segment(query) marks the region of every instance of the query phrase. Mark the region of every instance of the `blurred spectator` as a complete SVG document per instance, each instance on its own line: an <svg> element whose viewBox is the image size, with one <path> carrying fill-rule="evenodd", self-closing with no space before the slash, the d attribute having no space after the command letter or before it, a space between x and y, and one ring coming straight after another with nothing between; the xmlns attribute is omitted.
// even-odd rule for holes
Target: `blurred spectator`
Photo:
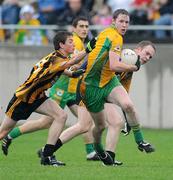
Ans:
<svg viewBox="0 0 173 180"><path fill-rule="evenodd" d="M42 20L41 24L56 24L56 20L57 16L58 16L64 11L66 7L66 3L65 0L38 0L38 7L41 18L42 17L41 21Z"/></svg>
<svg viewBox="0 0 173 180"><path fill-rule="evenodd" d="M131 13L131 24L137 25L142 24L140 25L145 25L150 24L150 20L148 18L148 7L149 9L151 2L152 4L152 0L135 0L132 2L132 6L134 10Z"/></svg>
<svg viewBox="0 0 173 180"><path fill-rule="evenodd" d="M154 22L155 25L173 25L173 1L171 0L160 0L159 4L160 8L159 7L160 18L156 19ZM156 38L161 39L163 39L167 37L167 31L161 30L156 30L155 33ZM171 31L170 36L171 34L171 38L173 38L173 31Z"/></svg>
<svg viewBox="0 0 173 180"><path fill-rule="evenodd" d="M95 3L95 0L82 0L82 4L84 5L85 9L87 9L90 13L93 9L93 7Z"/></svg>
<svg viewBox="0 0 173 180"><path fill-rule="evenodd" d="M103 0L95 0L95 2L93 6L93 9L98 11L101 7L103 4L108 4L106 2L108 1L106 0L107 1Z"/></svg>
<svg viewBox="0 0 173 180"><path fill-rule="evenodd" d="M2 24L17 24L19 20L19 17L20 7L18 3L18 0L5 0L2 6ZM11 35L11 33L12 35L14 31L12 30L4 30L4 32L5 40L10 39Z"/></svg>
<svg viewBox="0 0 173 180"><path fill-rule="evenodd" d="M82 0L68 0L68 6L67 8L62 15L59 16L57 20L57 24L60 25L68 25L72 24L73 19L74 19L79 16L83 16L87 18L90 22L90 18L89 13L86 9L82 7Z"/></svg>
<svg viewBox="0 0 173 180"><path fill-rule="evenodd" d="M19 20L19 17L20 7L18 3L18 0L5 0L3 5L2 6L2 23L5 24L17 24Z"/></svg>
<svg viewBox="0 0 173 180"><path fill-rule="evenodd" d="M117 9L125 9L130 12L131 10L131 4L133 0L105 0L105 1L112 9L112 11L115 11Z"/></svg>
<svg viewBox="0 0 173 180"><path fill-rule="evenodd" d="M5 39L4 30L2 29L0 29L0 42L3 42ZM2 6L3 0L0 0L0 26L2 23Z"/></svg>
<svg viewBox="0 0 173 180"><path fill-rule="evenodd" d="M33 1L29 4L33 7L34 11L34 13L33 18L37 19L41 22L40 23L44 21L43 17L41 16L39 12L38 1Z"/></svg>
<svg viewBox="0 0 173 180"><path fill-rule="evenodd" d="M110 6L106 4L103 4L102 6L95 16L92 17L92 23L96 25L100 25L107 26L111 24L112 22L112 10Z"/></svg>
<svg viewBox="0 0 173 180"><path fill-rule="evenodd" d="M153 0L133 0L132 4L137 8L141 8L144 7L144 8L153 2L151 1Z"/></svg>
<svg viewBox="0 0 173 180"><path fill-rule="evenodd" d="M160 18L159 7L160 9L159 3L155 1L153 1L150 5L148 9L148 19L151 23L152 22L155 20Z"/></svg>
<svg viewBox="0 0 173 180"><path fill-rule="evenodd" d="M25 29L20 29L15 32L15 41L17 44L32 45L38 45L47 44L47 39L43 31L38 29L29 30ZM39 26L40 24L40 22L36 19L34 17L34 10L32 6L30 5L26 5L21 9L20 14L20 20L18 24L21 25L30 25Z"/></svg>

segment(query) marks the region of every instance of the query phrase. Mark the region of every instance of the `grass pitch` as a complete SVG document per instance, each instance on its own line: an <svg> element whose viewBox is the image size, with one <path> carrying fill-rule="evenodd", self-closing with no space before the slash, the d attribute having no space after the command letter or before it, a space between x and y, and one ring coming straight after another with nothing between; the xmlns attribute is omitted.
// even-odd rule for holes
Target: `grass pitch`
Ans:
<svg viewBox="0 0 173 180"><path fill-rule="evenodd" d="M120 140L117 151L117 159L123 161L124 164L122 166L114 167L106 167L102 166L101 162L89 162L85 160L85 148L81 136L74 139L65 145L56 153L57 159L66 162L67 166L63 167L54 167L42 166L39 164L39 160L35 152L46 143L47 131L42 131L22 136L17 139L13 141L12 145L11 145L9 154L6 158L0 151L0 180L49 180L60 179L64 180L68 179L69 180L103 180L151 180L173 180L173 175L172 171L173 167L173 142L172 144L173 130L151 130L145 129L144 132L145 137L148 141L153 143L156 149L156 152L151 154L146 154L139 151L134 141L132 132L129 136L125 137L121 134Z"/></svg>

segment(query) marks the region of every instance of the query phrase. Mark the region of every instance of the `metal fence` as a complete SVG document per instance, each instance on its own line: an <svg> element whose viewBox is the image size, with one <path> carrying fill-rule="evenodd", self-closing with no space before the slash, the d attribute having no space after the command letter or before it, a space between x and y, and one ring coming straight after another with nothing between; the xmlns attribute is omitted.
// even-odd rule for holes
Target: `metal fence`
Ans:
<svg viewBox="0 0 173 180"><path fill-rule="evenodd" d="M42 25L38 26L28 25L0 25L0 29L7 29L11 30L22 29L26 29L30 30L34 29L49 30L66 29L67 29L71 26L66 26L50 25ZM167 25L158 25L160 26L156 25L130 25L129 28L129 30L138 30L136 31L151 30L153 31L158 30L165 30L169 31L173 30L173 26ZM105 26L99 25L91 25L90 28L90 30L95 30L99 31L105 28Z"/></svg>

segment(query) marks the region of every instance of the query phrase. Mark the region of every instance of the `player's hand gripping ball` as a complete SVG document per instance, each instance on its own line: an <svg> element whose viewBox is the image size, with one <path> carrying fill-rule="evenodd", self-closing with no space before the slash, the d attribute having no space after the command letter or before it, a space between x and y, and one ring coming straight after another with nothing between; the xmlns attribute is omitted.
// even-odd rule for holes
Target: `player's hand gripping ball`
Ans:
<svg viewBox="0 0 173 180"><path fill-rule="evenodd" d="M133 50L129 49L123 49L121 53L121 62L125 63L126 64L132 65L136 65L137 59L138 61L138 56Z"/></svg>

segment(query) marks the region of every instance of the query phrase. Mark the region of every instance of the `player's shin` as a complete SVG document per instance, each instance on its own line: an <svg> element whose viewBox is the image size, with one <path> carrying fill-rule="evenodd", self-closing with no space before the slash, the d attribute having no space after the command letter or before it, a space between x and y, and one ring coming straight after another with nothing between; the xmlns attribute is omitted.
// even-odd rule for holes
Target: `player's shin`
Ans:
<svg viewBox="0 0 173 180"><path fill-rule="evenodd" d="M56 152L63 144L61 140L59 139L58 139L54 147L54 152Z"/></svg>
<svg viewBox="0 0 173 180"><path fill-rule="evenodd" d="M143 151L147 153L150 153L155 151L155 148L149 143L145 141L144 140L141 130L139 126L140 125L135 125L137 126L133 126L132 129L134 134L135 140L138 145L138 149L141 151Z"/></svg>

